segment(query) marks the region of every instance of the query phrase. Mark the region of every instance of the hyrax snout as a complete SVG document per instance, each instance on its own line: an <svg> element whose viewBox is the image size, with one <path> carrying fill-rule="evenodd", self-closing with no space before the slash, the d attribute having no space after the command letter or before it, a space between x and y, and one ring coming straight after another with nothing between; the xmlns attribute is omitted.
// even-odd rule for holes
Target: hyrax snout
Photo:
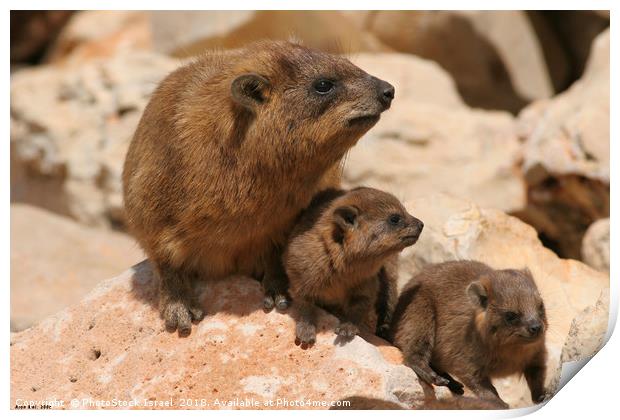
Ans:
<svg viewBox="0 0 620 420"><path fill-rule="evenodd" d="M380 334L387 330L396 300L397 259L400 251L416 242L423 228L423 223L408 213L401 203L391 194L371 188L357 188L349 191L327 190L317 195L301 216L292 233L283 258L284 266L290 282L290 292L299 315L296 328L297 342L305 347L314 343L316 335L316 307L320 306L337 316L341 320L336 332L341 339L347 340L353 338L361 328Z"/></svg>
<svg viewBox="0 0 620 420"><path fill-rule="evenodd" d="M496 401L506 407L490 380L515 374L523 374L529 386L533 403L541 402L546 396L544 386L546 367L545 333L548 325L543 301L529 270L495 270L483 263L472 261L454 261L427 266L404 287L395 310L389 334L390 340L402 350L406 362L425 383L449 387L454 393L463 394L463 386L460 381L481 398Z"/></svg>

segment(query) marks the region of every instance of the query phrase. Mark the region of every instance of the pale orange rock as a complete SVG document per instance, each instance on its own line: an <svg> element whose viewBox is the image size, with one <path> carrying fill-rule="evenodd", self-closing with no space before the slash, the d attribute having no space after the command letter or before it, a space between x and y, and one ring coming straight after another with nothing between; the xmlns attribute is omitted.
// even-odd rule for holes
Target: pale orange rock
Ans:
<svg viewBox="0 0 620 420"><path fill-rule="evenodd" d="M58 64L67 64L71 65L80 64L96 58L112 57L117 54L141 50L150 50L152 45L152 34L147 12L139 11L88 10L75 13L52 46L47 54L46 62Z"/></svg>
<svg viewBox="0 0 620 420"><path fill-rule="evenodd" d="M504 112L473 109L463 103L452 79L440 66L431 61L407 54L384 53L380 54L358 54L352 58L355 64L395 86L396 98L391 108L371 130L348 152L344 172L344 180L347 187L365 185L389 191L404 201L436 192L446 193L490 207L509 212L521 209L526 205L526 186L519 167L522 146L519 141L514 120L510 114Z"/></svg>
<svg viewBox="0 0 620 420"><path fill-rule="evenodd" d="M72 220L29 205L15 203L11 204L11 331L20 331L70 305L78 302L103 279L112 276L144 258L144 254L134 240L126 234L86 227Z"/></svg>
<svg viewBox="0 0 620 420"><path fill-rule="evenodd" d="M581 259L582 240L588 226L598 220L609 217L610 210L610 33L607 29L594 40L586 69L581 79L574 83L569 89L552 99L536 101L522 111L517 121L517 126L523 141L523 169L528 191L528 204L515 215L533 226L551 242L557 251L566 257Z"/></svg>
<svg viewBox="0 0 620 420"><path fill-rule="evenodd" d="M399 363L398 351L373 336L378 347L359 337L342 346L335 345L333 330L337 319L326 314L320 319L318 341L311 349L303 350L294 344L294 309L289 315L276 312L265 313L262 308L262 292L258 282L248 278L232 278L207 285L202 295L207 317L195 326L190 336L183 338L165 331L156 307L157 284L148 263L144 262L116 278L104 282L80 303L49 318L37 326L12 336L11 355L11 405L18 400L62 399L69 406L72 399L137 401L142 407L148 401L171 401L176 409L184 402L192 401L192 408L223 408L227 401L254 401L260 406L251 408L330 408L319 404L352 396L376 398L415 407L423 402L422 390L413 371ZM320 406L264 406L265 402L283 403L284 399L291 401L313 401Z"/></svg>

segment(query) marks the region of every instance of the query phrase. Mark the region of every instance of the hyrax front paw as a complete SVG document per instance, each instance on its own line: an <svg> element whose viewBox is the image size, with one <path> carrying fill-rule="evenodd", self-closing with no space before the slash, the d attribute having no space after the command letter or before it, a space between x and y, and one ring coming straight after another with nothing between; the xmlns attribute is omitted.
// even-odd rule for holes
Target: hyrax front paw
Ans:
<svg viewBox="0 0 620 420"><path fill-rule="evenodd" d="M171 301L163 300L160 302L161 308L161 315L164 320L166 329L170 332L177 330L180 336L188 336L191 332L192 320L197 321L201 320L204 315L202 308L196 304L190 305L182 301Z"/></svg>
<svg viewBox="0 0 620 420"><path fill-rule="evenodd" d="M290 305L290 300L286 295L277 293L276 294L266 293L263 301L263 305L265 309L270 310L275 307L279 310L286 310Z"/></svg>
<svg viewBox="0 0 620 420"><path fill-rule="evenodd" d="M376 335L379 337L389 341L388 339L389 337L389 331L390 327L389 324L383 324L379 326L378 326L376 330Z"/></svg>
<svg viewBox="0 0 620 420"><path fill-rule="evenodd" d="M277 269L273 269L264 274L262 281L264 296L263 305L266 310L272 310L274 307L281 311L285 310L290 306L291 300L289 296L287 295L288 283L286 276Z"/></svg>
<svg viewBox="0 0 620 420"><path fill-rule="evenodd" d="M347 341L353 339L357 335L359 331L358 327L354 324L350 322L341 322L335 330L335 332L338 336L338 337Z"/></svg>
<svg viewBox="0 0 620 420"><path fill-rule="evenodd" d="M300 346L305 349L311 346L315 343L316 339L316 327L309 323L303 322L299 322L296 327L296 337L295 344Z"/></svg>

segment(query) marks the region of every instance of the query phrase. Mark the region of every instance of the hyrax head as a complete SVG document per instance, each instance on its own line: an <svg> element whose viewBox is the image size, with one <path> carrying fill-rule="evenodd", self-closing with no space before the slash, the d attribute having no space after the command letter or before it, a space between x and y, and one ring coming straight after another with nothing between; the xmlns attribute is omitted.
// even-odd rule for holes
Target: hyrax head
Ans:
<svg viewBox="0 0 620 420"><path fill-rule="evenodd" d="M395 91L393 86L368 74L343 57L309 49L295 43L266 41L254 44L247 48L246 58L240 59L230 80L231 94L234 101L238 106L256 116L254 123L259 131L263 123L270 131L275 140L293 142L297 145L307 143L307 147L322 151L321 146L346 150L379 120L381 113L389 108Z"/></svg>
<svg viewBox="0 0 620 420"><path fill-rule="evenodd" d="M523 270L499 270L483 276L470 284L467 289L467 293L472 303L477 309L476 326L481 334L494 338L503 344L527 344L543 339L547 328L547 322L544 304L529 270L527 268Z"/></svg>
<svg viewBox="0 0 620 420"><path fill-rule="evenodd" d="M356 188L334 201L327 217L331 218L333 240L341 244L346 255L353 257L363 257L367 258L380 257L400 251L416 242L423 228L423 222L409 214L399 200L391 194L371 188Z"/></svg>

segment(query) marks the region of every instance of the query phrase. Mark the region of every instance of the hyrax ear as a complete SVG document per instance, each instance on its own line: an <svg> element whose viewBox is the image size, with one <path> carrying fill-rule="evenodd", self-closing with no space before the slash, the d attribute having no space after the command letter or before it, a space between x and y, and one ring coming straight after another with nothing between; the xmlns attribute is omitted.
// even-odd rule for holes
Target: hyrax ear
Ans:
<svg viewBox="0 0 620 420"><path fill-rule="evenodd" d="M332 234L333 240L338 243L342 244L344 241L345 233L353 229L357 226L358 211L355 207L349 206L338 207L334 212L334 228Z"/></svg>
<svg viewBox="0 0 620 420"><path fill-rule="evenodd" d="M231 88L231 93L234 100L239 104L251 110L253 110L267 99L271 86L268 80L262 76L254 73L247 73L237 77L232 83Z"/></svg>
<svg viewBox="0 0 620 420"><path fill-rule="evenodd" d="M488 304L488 294L486 289L482 282L478 281L474 281L468 286L466 291L471 302L476 306L486 309Z"/></svg>
<svg viewBox="0 0 620 420"><path fill-rule="evenodd" d="M336 224L342 229L346 231L355 228L357 224L358 213L359 215L358 209L352 206L344 206L337 208L334 212L334 219Z"/></svg>

